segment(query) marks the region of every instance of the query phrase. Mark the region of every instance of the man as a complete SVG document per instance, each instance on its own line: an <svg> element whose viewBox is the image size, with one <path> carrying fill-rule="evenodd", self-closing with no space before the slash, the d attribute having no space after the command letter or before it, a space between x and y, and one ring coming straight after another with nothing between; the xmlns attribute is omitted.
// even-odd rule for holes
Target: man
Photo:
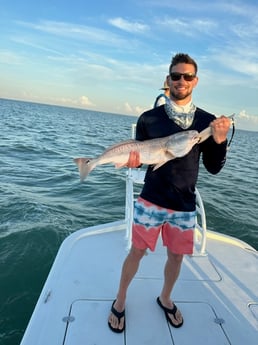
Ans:
<svg viewBox="0 0 258 345"><path fill-rule="evenodd" d="M163 87L159 90L163 90L165 92L162 94L158 95L156 99L154 104L154 108L164 104L167 102L169 102L170 94L170 89L167 83L167 79L166 81L165 79Z"/></svg>
<svg viewBox="0 0 258 345"><path fill-rule="evenodd" d="M191 151L184 157L169 161L157 170L153 171L152 166L148 167L145 178L145 183L138 199L135 204L134 221L132 232L132 244L130 252L124 262L117 296L112 305L108 321L109 327L115 332L121 333L125 327L125 305L127 289L137 271L140 261L144 255L147 248L154 250L160 232L162 235L163 243L167 248L167 260L164 270L164 281L162 290L156 302L162 309L171 325L177 328L183 325L183 316L170 297L175 283L179 275L184 254L193 254L193 241L196 209L195 198L195 187L197 180L200 155L207 171L212 174L217 174L225 164L227 145L227 136L230 126L230 120L224 116L217 118L213 115L195 106L192 101L192 92L198 83L197 70L197 64L189 55L180 53L173 57L169 69L169 76L167 76L167 82L170 88L170 102L164 105L147 111L140 116L137 123L136 134L136 140L144 140L167 136L185 130L195 130L199 132L211 125L212 136L200 144L195 145ZM131 152L127 166L133 168L140 165L139 152Z"/></svg>

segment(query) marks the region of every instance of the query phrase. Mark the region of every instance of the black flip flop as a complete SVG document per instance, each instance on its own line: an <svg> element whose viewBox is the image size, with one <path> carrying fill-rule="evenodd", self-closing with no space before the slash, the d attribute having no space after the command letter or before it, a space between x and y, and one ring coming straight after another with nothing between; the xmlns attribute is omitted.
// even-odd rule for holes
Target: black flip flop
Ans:
<svg viewBox="0 0 258 345"><path fill-rule="evenodd" d="M164 306L162 304L159 297L157 297L157 301L158 305L162 308L165 314L167 320L173 327L178 328L182 326L183 324L183 318L182 321L180 324L174 324L169 316L169 314L172 314L175 319L177 320L176 316L177 308L177 307L174 303L174 307L171 309L167 308Z"/></svg>
<svg viewBox="0 0 258 345"><path fill-rule="evenodd" d="M111 312L118 318L118 322L120 325L120 321L122 317L125 317L125 310L121 311L123 312L118 312L114 307L114 305L116 301L117 300L114 300L111 307ZM111 323L108 320L108 324L111 330L116 333L122 333L125 329L125 319L124 321L124 327L121 329L112 327Z"/></svg>

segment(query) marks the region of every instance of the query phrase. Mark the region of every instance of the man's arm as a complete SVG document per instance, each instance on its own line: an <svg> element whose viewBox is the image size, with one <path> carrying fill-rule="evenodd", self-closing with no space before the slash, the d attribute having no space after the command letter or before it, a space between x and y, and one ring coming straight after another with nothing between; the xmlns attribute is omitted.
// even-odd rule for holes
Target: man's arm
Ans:
<svg viewBox="0 0 258 345"><path fill-rule="evenodd" d="M227 145L227 135L231 124L231 120L224 116L220 116L222 117L218 118L211 122L212 136L203 143L203 150L202 148L203 156L203 163L208 172L213 174L217 174L223 167L226 161Z"/></svg>

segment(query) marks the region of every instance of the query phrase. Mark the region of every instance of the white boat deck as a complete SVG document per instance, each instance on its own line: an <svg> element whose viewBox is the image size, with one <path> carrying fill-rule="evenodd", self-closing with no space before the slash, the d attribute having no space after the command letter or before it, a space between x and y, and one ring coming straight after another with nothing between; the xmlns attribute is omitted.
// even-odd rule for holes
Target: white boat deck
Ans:
<svg viewBox="0 0 258 345"><path fill-rule="evenodd" d="M120 278L121 267L129 249L135 183L142 183L143 176L141 171L129 171L127 176L126 211L124 220L83 229L75 232L66 239L61 246L20 345L170 345L258 345L258 252L247 244L231 237L213 232L206 231L206 219L202 202L197 191L197 208L201 215L196 229L195 252L193 256L185 256L179 278L173 290L173 299L182 312L184 319L184 325L177 329L170 326L167 322L163 311L156 302L163 284L163 270L166 259L166 250L159 241L155 252L150 252L143 258L139 269L128 290L126 310L126 331L120 334L114 333L109 329L107 322L112 302L115 298Z"/></svg>
<svg viewBox="0 0 258 345"><path fill-rule="evenodd" d="M125 220L113 223L77 231L66 239L60 249L21 344L26 345L53 344L74 345L114 345L118 344L135 345L149 344L166 345L170 344L179 345L195 344L202 345L220 345L224 344L239 345L258 345L258 254L242 242L214 233L208 233L207 248L207 256L185 256L180 277L173 292L173 297L184 317L184 325L177 330L167 323L163 312L156 302L162 286L164 263L166 259L166 252L160 241L155 252L144 257L138 272L129 288L126 311L126 331L121 334L115 334L108 327L107 320L112 302L115 296L120 276L121 265L127 253L126 226Z"/></svg>

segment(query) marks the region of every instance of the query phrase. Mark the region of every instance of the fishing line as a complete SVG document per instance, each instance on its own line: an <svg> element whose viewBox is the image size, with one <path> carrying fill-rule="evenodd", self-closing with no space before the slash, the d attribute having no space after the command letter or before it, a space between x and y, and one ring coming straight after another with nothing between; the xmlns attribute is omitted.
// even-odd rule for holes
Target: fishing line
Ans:
<svg viewBox="0 0 258 345"><path fill-rule="evenodd" d="M232 122L231 121L232 125L232 132L231 137L227 146L227 150L229 149L233 138L235 133L235 121L234 116L235 118L235 113L230 116L228 117L230 118Z"/></svg>

